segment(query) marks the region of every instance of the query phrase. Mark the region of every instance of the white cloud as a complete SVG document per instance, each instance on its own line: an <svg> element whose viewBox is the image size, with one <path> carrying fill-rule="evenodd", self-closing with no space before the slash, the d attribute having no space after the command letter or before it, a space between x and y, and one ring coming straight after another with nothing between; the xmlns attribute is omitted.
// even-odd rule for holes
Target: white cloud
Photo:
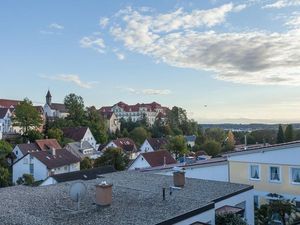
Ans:
<svg viewBox="0 0 300 225"><path fill-rule="evenodd" d="M233 11L236 6L239 11L244 7L231 4L227 4L217 8L206 10L195 10L189 14L180 9L171 13L155 15L143 14L130 8L124 10L116 16L120 17L124 22L116 23L110 29L111 33L115 38L123 43L126 48L132 51L153 57L155 61L167 63L172 66L184 68L189 68L208 71L213 73L215 78L237 83L256 84L269 84L300 85L300 30L295 29L284 33L276 33L261 31L254 32L230 33L219 33L212 31L199 31L198 26L204 26L209 27L223 22L228 12Z"/></svg>
<svg viewBox="0 0 300 225"><path fill-rule="evenodd" d="M60 30L64 29L64 26L61 25L56 23L53 23L49 25L49 28L54 29L56 29Z"/></svg>
<svg viewBox="0 0 300 225"><path fill-rule="evenodd" d="M100 36L99 34L95 34L91 36L86 36L82 38L79 42L81 47L84 48L90 48L95 50L99 52L100 53L104 53L105 47L106 47L104 41Z"/></svg>
<svg viewBox="0 0 300 225"><path fill-rule="evenodd" d="M239 12L245 9L247 6L246 4L242 4L235 6L233 9L234 12Z"/></svg>
<svg viewBox="0 0 300 225"><path fill-rule="evenodd" d="M40 77L46 79L62 81L67 82L73 83L82 88L86 88L89 89L93 87L93 83L94 84L98 82L85 82L80 79L79 75L73 74L58 74L60 75L49 76L45 75L41 75Z"/></svg>
<svg viewBox="0 0 300 225"><path fill-rule="evenodd" d="M268 4L262 7L265 8L276 8L278 9L286 7L295 6L300 6L300 0L278 0L270 4Z"/></svg>
<svg viewBox="0 0 300 225"><path fill-rule="evenodd" d="M100 18L99 25L103 28L104 28L108 25L109 21L109 18L105 17L101 17L103 18Z"/></svg>
<svg viewBox="0 0 300 225"><path fill-rule="evenodd" d="M123 60L125 59L125 55L122 53L119 52L115 53L118 59L122 61Z"/></svg>
<svg viewBox="0 0 300 225"><path fill-rule="evenodd" d="M294 12L293 14L288 20L285 24L287 26L293 28L300 28L300 13L298 13Z"/></svg>
<svg viewBox="0 0 300 225"><path fill-rule="evenodd" d="M129 87L117 87L117 88L130 93L139 95L143 94L144 95L167 95L171 94L171 91L168 89L143 89L139 90Z"/></svg>

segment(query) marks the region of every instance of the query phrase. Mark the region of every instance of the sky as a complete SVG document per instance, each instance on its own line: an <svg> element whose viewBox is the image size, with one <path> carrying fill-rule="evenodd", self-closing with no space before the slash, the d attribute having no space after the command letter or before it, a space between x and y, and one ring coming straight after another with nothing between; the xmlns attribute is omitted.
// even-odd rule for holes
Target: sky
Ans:
<svg viewBox="0 0 300 225"><path fill-rule="evenodd" d="M44 104L47 90L51 91L54 102L62 102L66 94L73 93L82 96L87 106L94 105L98 108L123 101L129 104L146 103L155 101L169 107L176 105L185 109L190 117L201 123L219 123L224 122L247 123L261 122L268 123L277 123L300 122L300 0L238 0L234 1L218 0L143 0L116 0L112 1L84 0L64 0L28 1L3 0L0 4L0 98L13 99L22 99L27 97L37 104Z"/></svg>

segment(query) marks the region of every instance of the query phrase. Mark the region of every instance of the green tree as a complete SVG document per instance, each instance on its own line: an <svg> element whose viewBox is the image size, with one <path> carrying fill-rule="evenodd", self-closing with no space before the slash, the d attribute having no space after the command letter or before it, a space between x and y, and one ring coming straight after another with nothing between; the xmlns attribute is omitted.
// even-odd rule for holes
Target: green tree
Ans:
<svg viewBox="0 0 300 225"><path fill-rule="evenodd" d="M18 185L22 185L20 184L26 185L28 186L33 184L35 182L34 177L30 174L23 174L23 176L18 178L16 182Z"/></svg>
<svg viewBox="0 0 300 225"><path fill-rule="evenodd" d="M209 140L205 142L202 148L207 154L213 157L216 157L219 153L220 155L221 149L221 144L218 142L214 140Z"/></svg>
<svg viewBox="0 0 300 225"><path fill-rule="evenodd" d="M216 216L216 220L215 224L218 225L247 225L247 224L241 217L241 216L231 213L225 213L223 214L217 214Z"/></svg>
<svg viewBox="0 0 300 225"><path fill-rule="evenodd" d="M135 128L130 132L129 137L139 146L143 143L146 138L150 137L149 133L148 132L145 128L141 127L137 127Z"/></svg>
<svg viewBox="0 0 300 225"><path fill-rule="evenodd" d="M104 152L102 156L96 159L94 163L94 167L99 167L107 165L111 165L114 166L115 169L120 171L125 169L127 166L129 162L129 160L128 156L124 153L122 149L118 148L107 148Z"/></svg>
<svg viewBox="0 0 300 225"><path fill-rule="evenodd" d="M281 124L280 123L277 135L277 143L284 143L285 141L285 139L283 129Z"/></svg>
<svg viewBox="0 0 300 225"><path fill-rule="evenodd" d="M205 134L207 139L215 140L216 142L223 143L226 138L226 134L224 130L220 128L209 128L205 130Z"/></svg>
<svg viewBox="0 0 300 225"><path fill-rule="evenodd" d="M85 157L80 163L80 170L91 169L93 167L93 163L92 159L91 159L87 157Z"/></svg>
<svg viewBox="0 0 300 225"><path fill-rule="evenodd" d="M74 124L75 125L81 125L84 119L85 112L84 109L84 102L82 97L77 95L73 93L71 93L64 98L64 103L69 114L67 117L67 119L72 121Z"/></svg>
<svg viewBox="0 0 300 225"><path fill-rule="evenodd" d="M299 218L297 215L297 209L295 205L294 204L294 200L275 200L277 201L272 201L269 205L269 207L271 215L277 214L280 218L283 225L293 224L291 223L295 222L293 221Z"/></svg>
<svg viewBox="0 0 300 225"><path fill-rule="evenodd" d="M5 157L12 152L12 146L7 142L3 140L0 140L0 158Z"/></svg>
<svg viewBox="0 0 300 225"><path fill-rule="evenodd" d="M48 130L47 137L51 139L56 139L61 145L63 141L63 131L61 129L57 128L52 128Z"/></svg>
<svg viewBox="0 0 300 225"><path fill-rule="evenodd" d="M180 135L176 135L178 136L171 137L169 140L169 144L166 147L170 152L174 154L176 159L177 159L181 156L188 153L187 145L184 136Z"/></svg>
<svg viewBox="0 0 300 225"><path fill-rule="evenodd" d="M10 174L8 169L6 168L0 167L0 187L6 187L10 185Z"/></svg>
<svg viewBox="0 0 300 225"><path fill-rule="evenodd" d="M284 135L285 137L285 142L289 142L294 141L295 136L293 126L290 124L286 127Z"/></svg>
<svg viewBox="0 0 300 225"><path fill-rule="evenodd" d="M27 136L27 137L30 142L34 142L36 140L43 139L43 134L36 130L29 130Z"/></svg>
<svg viewBox="0 0 300 225"><path fill-rule="evenodd" d="M29 130L34 130L41 126L42 124L42 119L39 113L36 108L32 105L32 103L29 99L25 98L20 104L16 106L15 110L15 114L13 118L14 127L15 126L20 126L22 130L24 135L27 136Z"/></svg>

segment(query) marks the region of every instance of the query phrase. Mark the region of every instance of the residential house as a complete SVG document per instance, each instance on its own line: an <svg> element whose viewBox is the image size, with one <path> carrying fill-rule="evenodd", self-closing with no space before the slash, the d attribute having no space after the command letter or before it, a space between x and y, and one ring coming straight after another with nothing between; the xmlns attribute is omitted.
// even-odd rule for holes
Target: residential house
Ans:
<svg viewBox="0 0 300 225"><path fill-rule="evenodd" d="M132 170L149 168L161 166L166 166L172 164L176 164L177 162L168 151L164 150L159 150L157 151L151 152L147 152L139 154L135 160L131 163L128 169L128 170Z"/></svg>
<svg viewBox="0 0 300 225"><path fill-rule="evenodd" d="M156 151L161 149L165 149L167 144L168 144L168 139L166 138L147 138L141 146L140 149L142 153L147 152L151 152Z"/></svg>
<svg viewBox="0 0 300 225"><path fill-rule="evenodd" d="M22 157L15 162L12 167L13 171L12 173L13 177L13 181L15 184L17 180L25 174L31 174L36 181L47 179L46 178L51 175L63 173L76 171L80 170L80 159L65 149L57 149L53 148L48 150L43 150L29 151Z"/></svg>
<svg viewBox="0 0 300 225"><path fill-rule="evenodd" d="M52 96L49 90L48 91L46 95L46 102L43 108L44 113L46 118L56 118L54 117L60 118L64 118L68 116L68 113L66 108L64 104L60 103L52 103Z"/></svg>
<svg viewBox="0 0 300 225"><path fill-rule="evenodd" d="M52 175L50 176L41 183L40 186L50 185L59 183L64 182L72 181L77 180L91 180L95 179L100 178L102 174L104 174L111 173L116 171L113 166L104 166L100 167L77 171L66 173Z"/></svg>
<svg viewBox="0 0 300 225"><path fill-rule="evenodd" d="M92 145L95 150L96 148L96 141L92 133L88 127L71 127L69 128L63 128L62 130L65 138L68 138L73 140L76 142L82 142L86 141L90 143L90 145Z"/></svg>
<svg viewBox="0 0 300 225"><path fill-rule="evenodd" d="M187 144L189 147L194 147L196 139L196 135L187 135L189 136L184 136Z"/></svg>
<svg viewBox="0 0 300 225"><path fill-rule="evenodd" d="M114 112L111 112L99 111L101 116L103 117L106 123L107 128L110 133L114 133L118 130L120 130L121 123L120 122L116 116Z"/></svg>
<svg viewBox="0 0 300 225"><path fill-rule="evenodd" d="M69 143L64 147L73 154L80 158L82 160L87 157L88 158L95 159L101 156L101 153L94 148L88 141L83 141L79 142L73 142Z"/></svg>
<svg viewBox="0 0 300 225"><path fill-rule="evenodd" d="M131 119L134 123L135 122L139 121L145 118L147 122L149 125L153 125L158 115L162 116L162 115L166 116L166 114L169 109L166 107L164 107L159 104L155 102L154 102L147 104L142 103L141 105L140 103L133 105L129 105L123 102L118 102L118 103L112 106L106 106L99 109L100 112L114 112L117 118L119 119L123 118L123 119L127 120Z"/></svg>
<svg viewBox="0 0 300 225"><path fill-rule="evenodd" d="M0 108L0 141L3 137L3 134L10 133L13 131L11 118L12 114L10 108Z"/></svg>
<svg viewBox="0 0 300 225"><path fill-rule="evenodd" d="M144 173L136 171L123 171L119 172L108 173L103 176L93 180L81 181L86 187L87 191L85 197L80 200L80 206L82 210L72 213L77 206L77 202L72 202L69 196L70 186L75 182L66 182L63 184L50 185L38 187L30 187L20 186L1 189L1 196L9 196L9 198L2 198L0 202L1 220L2 224L11 224L11 220L16 224L23 224L26 217L26 224L43 224L46 220L49 225L58 224L57 212L59 212L59 224L95 224L95 220L99 224L105 225L116 224L122 225L129 224L143 225L166 224L186 225L193 224L208 224L215 225L215 215L220 211L226 210L241 213L249 225L254 225L253 187L248 185L186 178L184 187L174 188L173 176L158 175L151 173ZM95 186L101 184L103 181L113 185L112 198L112 203L104 208L97 208L95 205L96 200L95 195ZM12 219L11 212L11 204L14 208L15 215ZM102 191L97 193L102 196Z"/></svg>
<svg viewBox="0 0 300 225"><path fill-rule="evenodd" d="M282 198L291 199L295 198L298 204L300 204L300 158L300 142L292 142L259 148L248 150L237 151L224 155L228 157L229 168L229 181L232 182L242 183L246 184L253 185L255 190L255 201L257 205L267 203L270 201Z"/></svg>
<svg viewBox="0 0 300 225"><path fill-rule="evenodd" d="M15 157L15 161L19 160L21 158L31 151L44 151L54 149L60 149L62 148L56 139L39 139L41 140L37 140L33 143L17 144L14 148L12 152L13 153Z"/></svg>
<svg viewBox="0 0 300 225"><path fill-rule="evenodd" d="M128 155L130 159L134 159L137 157L138 153L137 147L136 146L134 142L134 141L129 138L118 138L118 139L110 141L105 147L100 150L103 152L108 148L110 147L115 148L121 148L124 152L124 153L128 154Z"/></svg>

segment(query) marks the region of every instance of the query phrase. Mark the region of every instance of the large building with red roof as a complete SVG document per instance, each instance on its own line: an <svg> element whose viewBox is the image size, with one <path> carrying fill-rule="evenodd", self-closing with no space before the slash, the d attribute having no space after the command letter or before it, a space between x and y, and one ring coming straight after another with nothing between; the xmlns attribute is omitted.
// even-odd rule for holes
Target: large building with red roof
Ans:
<svg viewBox="0 0 300 225"><path fill-rule="evenodd" d="M138 103L134 105L129 105L123 102L118 102L118 103L112 106L108 106L102 107L99 111L103 113L106 112L114 112L118 119L122 118L128 121L130 117L133 122L136 122L145 118L150 125L153 125L157 117L164 117L169 109L166 107L162 106L158 103L154 102L146 104L142 103Z"/></svg>

